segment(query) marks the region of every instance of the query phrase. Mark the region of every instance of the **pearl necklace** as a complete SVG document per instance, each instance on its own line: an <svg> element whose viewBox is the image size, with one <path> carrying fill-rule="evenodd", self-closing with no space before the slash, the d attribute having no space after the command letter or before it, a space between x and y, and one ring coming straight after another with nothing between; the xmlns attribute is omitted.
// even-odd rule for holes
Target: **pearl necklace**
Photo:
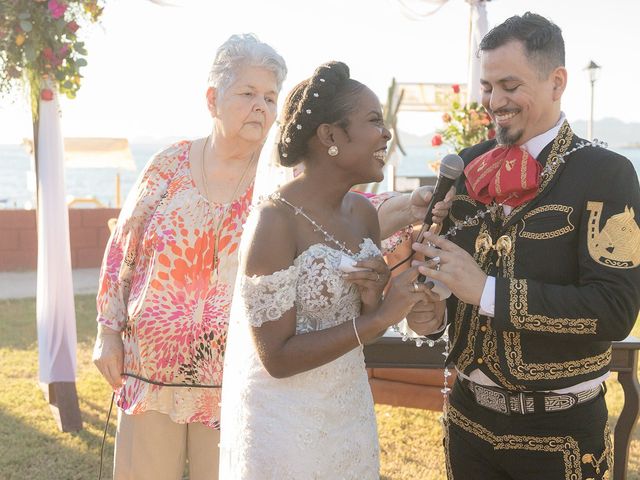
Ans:
<svg viewBox="0 0 640 480"><path fill-rule="evenodd" d="M281 196L279 192L277 192L267 197L273 200L278 200L285 204L294 210L295 215L301 215L314 226L314 230L322 233L325 239L338 247L342 252L347 254L352 257L356 255L348 248L344 242L341 242L328 232L324 228L305 213L301 207L298 207L291 203Z"/></svg>

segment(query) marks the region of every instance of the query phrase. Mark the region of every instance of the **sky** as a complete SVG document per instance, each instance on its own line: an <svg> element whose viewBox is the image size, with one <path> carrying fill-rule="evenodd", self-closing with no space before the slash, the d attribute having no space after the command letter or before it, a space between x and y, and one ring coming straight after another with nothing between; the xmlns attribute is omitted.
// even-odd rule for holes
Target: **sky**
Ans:
<svg viewBox="0 0 640 480"><path fill-rule="evenodd" d="M83 84L76 99L61 101L62 129L65 136L126 137L133 141L180 137L191 138L208 134L211 124L205 101L206 79L216 48L234 33L251 32L274 47L287 61L289 74L280 97L280 107L290 87L312 74L317 65L329 60L342 60L350 66L352 77L366 84L383 100L392 77L401 82L430 82L465 83L467 78L469 6L464 0L450 0L434 15L416 20L407 17L400 3L424 5L423 0L228 0L174 0L175 6L161 6L145 0L107 0L101 24L87 29L88 66L83 69ZM595 89L595 119L615 117L627 122L640 122L640 96L636 91L640 82L640 29L636 21L640 16L640 0L492 0L487 6L490 27L498 24L510 16L530 10L550 18L562 28L565 41L569 85L563 97L563 108L570 121L589 117L590 85L584 68L592 59L602 67ZM0 98L0 143L17 143L31 134L30 112L24 94L17 94L14 102ZM432 114L406 114L400 117L399 129L416 134L427 134L440 126L439 116Z"/></svg>

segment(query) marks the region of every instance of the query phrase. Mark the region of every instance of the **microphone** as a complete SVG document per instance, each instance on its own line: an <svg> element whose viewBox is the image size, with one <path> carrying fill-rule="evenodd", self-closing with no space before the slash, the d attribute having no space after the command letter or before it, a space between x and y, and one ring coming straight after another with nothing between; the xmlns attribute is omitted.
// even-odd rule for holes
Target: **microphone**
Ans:
<svg viewBox="0 0 640 480"><path fill-rule="evenodd" d="M429 202L420 235L417 241L422 242L422 233L430 228L433 222L433 209L436 204L444 199L447 193L462 173L464 169L464 161L456 154L448 154L442 159L439 171L439 175L430 202ZM419 282L425 282L426 277L420 273L417 280Z"/></svg>
<svg viewBox="0 0 640 480"><path fill-rule="evenodd" d="M428 229L433 222L433 216L432 212L435 204L443 200L450 189L463 172L464 168L464 162L461 157L455 154L448 154L442 159L439 171L439 175L433 193L432 197L427 207L427 211L423 222Z"/></svg>

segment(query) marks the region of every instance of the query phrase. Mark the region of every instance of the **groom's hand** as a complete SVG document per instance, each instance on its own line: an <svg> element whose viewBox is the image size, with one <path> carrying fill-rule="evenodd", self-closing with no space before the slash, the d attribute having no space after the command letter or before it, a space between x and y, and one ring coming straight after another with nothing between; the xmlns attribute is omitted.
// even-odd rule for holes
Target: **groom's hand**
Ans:
<svg viewBox="0 0 640 480"><path fill-rule="evenodd" d="M479 305L487 277L470 254L452 242L429 232L424 235L424 243L413 243L414 251L432 260L425 262L414 261L412 264L419 267L419 271L427 277L439 281L448 287L459 300L472 305Z"/></svg>

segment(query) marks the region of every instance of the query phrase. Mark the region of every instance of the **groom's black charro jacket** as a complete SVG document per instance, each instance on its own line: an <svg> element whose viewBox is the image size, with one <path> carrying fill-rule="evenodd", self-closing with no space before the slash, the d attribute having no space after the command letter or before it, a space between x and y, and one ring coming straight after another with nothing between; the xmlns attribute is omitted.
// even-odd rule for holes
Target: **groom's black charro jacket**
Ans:
<svg viewBox="0 0 640 480"><path fill-rule="evenodd" d="M516 391L552 390L570 386L598 377L608 370L611 358L611 341L626 338L633 326L640 307L640 193L637 174L628 159L601 147L588 146L567 154L583 140L576 137L565 121L554 141L545 147L537 159L542 165L551 164L549 174L544 176L536 198L505 215L501 208L461 229L450 239L471 254L486 273L496 277L495 317L479 315L479 307L463 303L452 296L447 302L449 333L452 343L449 359L465 374L478 368L503 388ZM468 196L463 175L457 184L457 193L443 231L468 217L473 217L486 207ZM497 144L492 140L464 150L460 154L466 164ZM503 248L500 259L496 242L503 247L510 242L510 249Z"/></svg>

